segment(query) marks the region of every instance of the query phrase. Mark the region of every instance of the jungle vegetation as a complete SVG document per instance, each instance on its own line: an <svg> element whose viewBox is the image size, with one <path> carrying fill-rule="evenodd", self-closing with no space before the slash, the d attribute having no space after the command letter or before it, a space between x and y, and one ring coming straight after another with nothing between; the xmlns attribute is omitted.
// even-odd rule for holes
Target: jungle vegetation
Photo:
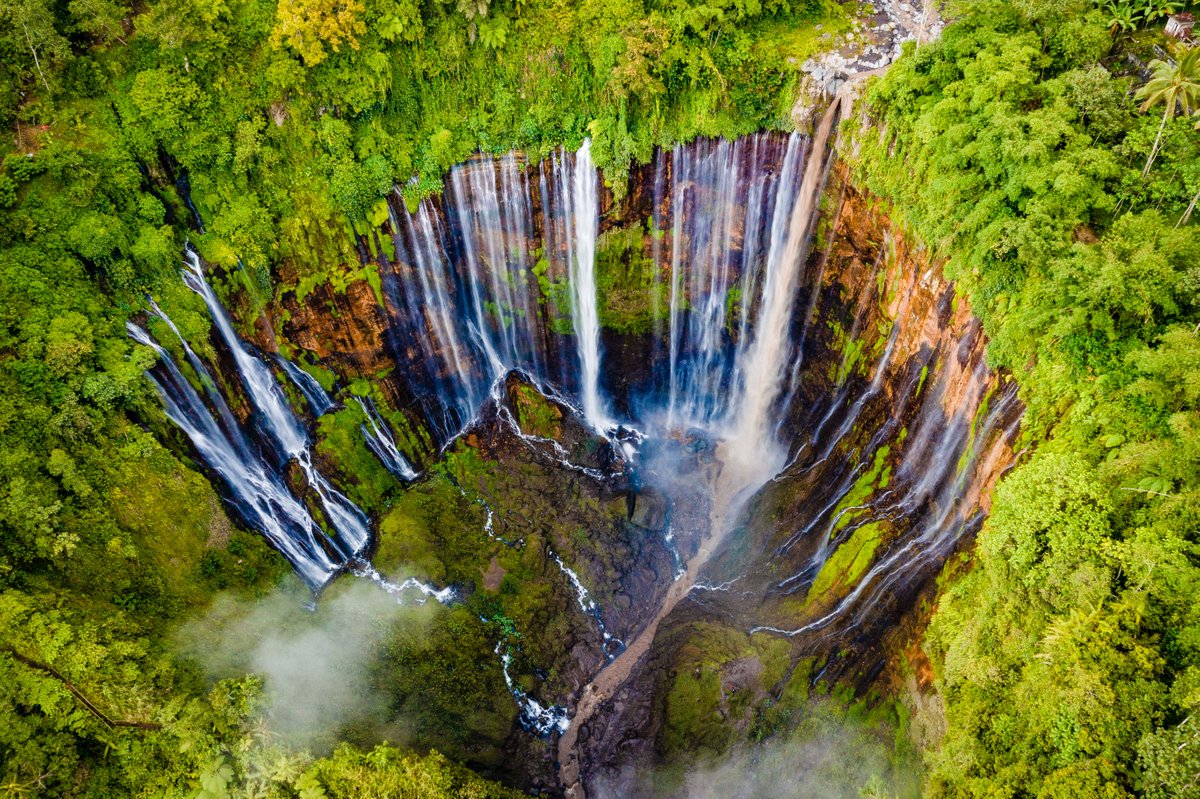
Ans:
<svg viewBox="0 0 1200 799"><path fill-rule="evenodd" d="M945 704L946 734L939 747L926 753L928 796L1195 797L1200 791L1200 424L1200 234L1192 217L1200 184L1199 48L1168 44L1159 27L1111 30L1104 10L1082 3L981 1L957 6L957 19L937 42L910 49L866 94L874 128L858 135L857 171L870 189L889 199L899 218L940 256L990 336L988 361L1017 375L1026 409L1021 464L1001 483L974 553L948 568L938 606L925 641Z"/></svg>
<svg viewBox="0 0 1200 799"><path fill-rule="evenodd" d="M321 757L280 747L257 725L260 684L252 677L213 684L172 645L171 631L221 592L258 597L281 580L287 568L258 538L230 524L212 487L154 434L167 428L141 372L151 364L126 338L123 324L148 294L180 293L176 269L185 236L223 268L247 319L276 292L278 263L313 281L355 259L351 229L378 214L380 198L398 183L410 201L437 190L445 170L475 152L522 148L534 157L592 136L597 161L618 192L628 165L675 141L786 126L803 60L822 46L815 24L839 31L853 10L817 0L292 0L188 0L129 4L120 0L0 0L0 156L0 794L8 796L510 796L438 755L343 746ZM976 549L949 567L926 642L948 722L943 740L925 753L930 796L1181 797L1200 795L1200 243L1194 211L1200 194L1200 77L1195 52L1164 49L1161 6L1069 0L965 0L946 9L952 21L938 41L912 47L863 99L872 129L847 128L856 173L938 257L986 326L992 364L1017 374L1027 408L1022 464L1002 483ZM208 324L195 312L178 320L194 341Z"/></svg>

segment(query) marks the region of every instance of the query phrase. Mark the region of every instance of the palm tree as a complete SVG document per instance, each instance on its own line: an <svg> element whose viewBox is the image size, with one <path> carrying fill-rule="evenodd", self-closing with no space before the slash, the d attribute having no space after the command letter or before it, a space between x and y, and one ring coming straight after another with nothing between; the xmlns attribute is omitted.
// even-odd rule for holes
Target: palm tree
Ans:
<svg viewBox="0 0 1200 799"><path fill-rule="evenodd" d="M1167 122L1174 118L1177 108L1181 106L1184 114L1188 114L1200 104L1200 48L1191 48L1184 52L1175 65L1156 59L1149 64L1153 72L1151 79L1138 91L1136 97L1143 100L1141 110L1146 111L1162 102L1165 106L1163 117L1152 149L1142 173L1143 179L1147 176L1161 146L1162 137Z"/></svg>
<svg viewBox="0 0 1200 799"><path fill-rule="evenodd" d="M1127 3L1118 3L1110 1L1107 6L1110 33L1115 36L1120 32L1130 32L1136 29L1137 25L1136 13L1132 6Z"/></svg>

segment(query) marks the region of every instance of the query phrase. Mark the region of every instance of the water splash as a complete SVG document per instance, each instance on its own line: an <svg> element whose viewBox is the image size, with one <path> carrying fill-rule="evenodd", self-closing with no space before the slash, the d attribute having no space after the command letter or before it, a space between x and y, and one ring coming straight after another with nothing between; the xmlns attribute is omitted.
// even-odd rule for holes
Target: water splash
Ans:
<svg viewBox="0 0 1200 799"><path fill-rule="evenodd" d="M543 705L517 685L509 672L512 659L506 640L502 639L496 646L493 652L501 658L502 672L507 688L517 702L520 711L518 720L523 728L540 736L546 737L556 732L561 735L570 727L570 715L565 707L554 705Z"/></svg>

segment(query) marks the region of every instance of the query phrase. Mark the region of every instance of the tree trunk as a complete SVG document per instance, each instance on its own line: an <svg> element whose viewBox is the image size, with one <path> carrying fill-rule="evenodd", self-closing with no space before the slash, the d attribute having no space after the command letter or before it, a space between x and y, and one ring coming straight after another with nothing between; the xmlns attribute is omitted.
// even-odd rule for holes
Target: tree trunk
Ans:
<svg viewBox="0 0 1200 799"><path fill-rule="evenodd" d="M129 727L147 730L158 730L162 728L159 723L112 719L87 698L79 689L64 676L52 667L46 664L23 655L10 647L0 647L0 652L5 652L19 662L29 667L47 674L57 680L92 714L111 730L117 727Z"/></svg>
<svg viewBox="0 0 1200 799"><path fill-rule="evenodd" d="M1175 226L1177 228L1187 224L1198 203L1200 203L1200 189L1198 189L1196 193L1192 198L1184 213Z"/></svg>
<svg viewBox="0 0 1200 799"><path fill-rule="evenodd" d="M1141 178L1146 178L1149 172L1159 150L1165 126L1173 110L1172 104L1168 103L1166 108L1152 149L1142 173Z"/></svg>
<svg viewBox="0 0 1200 799"><path fill-rule="evenodd" d="M22 26L25 32L26 38L35 62L35 66L42 82L45 87L48 94L51 92L50 88L40 65L40 61L30 35L26 24L22 21Z"/></svg>

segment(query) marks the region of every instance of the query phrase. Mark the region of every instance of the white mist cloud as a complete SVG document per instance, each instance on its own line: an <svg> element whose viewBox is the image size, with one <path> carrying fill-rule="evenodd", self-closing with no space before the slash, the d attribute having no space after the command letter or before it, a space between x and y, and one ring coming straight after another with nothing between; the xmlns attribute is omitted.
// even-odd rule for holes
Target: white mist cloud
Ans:
<svg viewBox="0 0 1200 799"><path fill-rule="evenodd" d="M219 594L205 616L185 626L177 637L183 652L197 659L214 680L254 672L265 680L265 715L271 730L295 745L324 749L336 742L341 726L350 722L358 726L388 724L388 701L371 687L368 668L398 624L425 625L437 607L400 606L396 599L368 581L343 578L324 593L314 611L305 607L308 593L296 588L280 588L262 599L248 600Z"/></svg>
<svg viewBox="0 0 1200 799"><path fill-rule="evenodd" d="M900 763L895 759L891 726L835 718L826 700L816 699L810 704L798 729L760 744L739 746L723 756L690 762L687 755L656 771L636 774L630 772L598 778L589 788L588 795L594 799L623 799L630 796L681 799L903 799L920 796L920 773L915 763Z"/></svg>

